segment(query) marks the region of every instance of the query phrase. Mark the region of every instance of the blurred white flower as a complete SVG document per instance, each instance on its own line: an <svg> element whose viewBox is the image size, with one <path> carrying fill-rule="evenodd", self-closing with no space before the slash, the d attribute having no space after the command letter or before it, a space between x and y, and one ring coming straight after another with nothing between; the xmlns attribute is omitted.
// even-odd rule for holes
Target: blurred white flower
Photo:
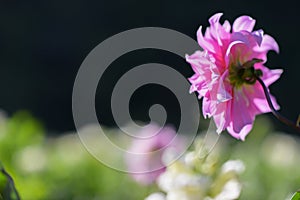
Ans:
<svg viewBox="0 0 300 200"><path fill-rule="evenodd" d="M272 136L268 137L264 142L262 146L262 152L265 160L269 162L272 166L279 167L286 167L293 166L299 155L299 146L297 142L294 137L292 137L286 134L272 134Z"/></svg>
<svg viewBox="0 0 300 200"><path fill-rule="evenodd" d="M239 181L232 179L234 180L229 180L224 186L221 193L220 193L214 198L212 199L217 200L232 200L237 199L240 195L242 187L242 185Z"/></svg>
<svg viewBox="0 0 300 200"><path fill-rule="evenodd" d="M242 161L240 160L230 160L226 162L222 165L221 171L222 173L226 173L232 171L233 171L239 174L243 172L244 172L245 168L245 167Z"/></svg>
<svg viewBox="0 0 300 200"><path fill-rule="evenodd" d="M29 146L19 151L21 152L17 153L14 159L17 165L16 166L20 167L21 170L25 172L30 173L37 172L42 170L46 167L47 163L47 156L45 150L40 146Z"/></svg>
<svg viewBox="0 0 300 200"><path fill-rule="evenodd" d="M158 179L158 185L163 191L168 192L175 190L186 189L197 191L200 193L204 191L209 183L209 179L207 177L195 174L191 174L184 172L180 173L173 171L173 172L167 171L161 175Z"/></svg>
<svg viewBox="0 0 300 200"><path fill-rule="evenodd" d="M238 179L240 173L241 173L245 170L245 166L241 160L229 160L223 164L219 163L218 157L215 152L210 154L204 158L199 158L196 153L198 149L196 147L196 150L191 152L187 152L183 158L168 166L165 172L161 174L157 180L157 185L166 195L165 200L232 200L236 199L241 195L242 185Z"/></svg>
<svg viewBox="0 0 300 200"><path fill-rule="evenodd" d="M194 163L197 162L198 158L196 157L196 153L194 152L188 152L184 157L184 161L187 166L192 167L196 164Z"/></svg>
<svg viewBox="0 0 300 200"><path fill-rule="evenodd" d="M166 200L197 200L202 199L202 194L197 191L194 191L190 190L192 191L178 190L174 190L170 191L167 195Z"/></svg>
<svg viewBox="0 0 300 200"><path fill-rule="evenodd" d="M164 194L159 192L160 193L154 193L145 198L145 200L166 200L165 195Z"/></svg>
<svg viewBox="0 0 300 200"><path fill-rule="evenodd" d="M79 138L74 134L66 134L64 135L59 137L55 139L54 138L55 142L54 144L56 149L57 157L60 158L61 162L65 163L66 164L73 165L82 161L82 159L85 153L84 148L80 142Z"/></svg>

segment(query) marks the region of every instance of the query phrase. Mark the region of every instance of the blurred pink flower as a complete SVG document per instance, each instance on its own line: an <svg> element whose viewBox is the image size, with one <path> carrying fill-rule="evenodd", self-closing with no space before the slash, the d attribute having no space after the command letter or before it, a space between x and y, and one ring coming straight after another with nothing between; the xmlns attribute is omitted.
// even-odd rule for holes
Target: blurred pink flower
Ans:
<svg viewBox="0 0 300 200"><path fill-rule="evenodd" d="M283 71L279 69L271 70L263 65L267 60L267 54L270 49L279 52L279 48L277 43L271 36L264 34L262 30L253 31L255 20L248 16L242 16L237 18L231 27L230 23L226 20L222 25L219 20L223 13L218 13L209 18L210 27L207 28L204 35L202 33L202 25L197 32L197 39L199 44L203 49L203 51L197 51L193 54L185 58L191 64L192 68L195 73L189 80L191 84L190 92L198 92L199 98L203 98L203 113L204 117L213 117L215 123L217 127L217 132L219 133L226 129L234 137L243 141L251 129L256 115L269 112L271 111L267 103L263 89L253 76L254 74L258 74L267 87L277 80ZM273 96L272 99L276 109L280 109Z"/></svg>
<svg viewBox="0 0 300 200"><path fill-rule="evenodd" d="M176 135L176 131L171 126L166 126L160 129L160 127L152 123L142 130L132 142L128 152L137 154L133 156L130 154L125 158L128 170L135 181L144 185L152 184L160 174L164 172L166 167L163 161L163 155L168 151L169 153L178 155L184 146L184 142L183 138L179 139L179 135Z"/></svg>

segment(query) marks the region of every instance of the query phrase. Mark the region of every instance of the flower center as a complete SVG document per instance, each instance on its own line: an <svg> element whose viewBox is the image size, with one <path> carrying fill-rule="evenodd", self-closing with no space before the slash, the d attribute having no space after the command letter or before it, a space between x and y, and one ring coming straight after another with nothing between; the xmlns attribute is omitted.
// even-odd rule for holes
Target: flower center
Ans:
<svg viewBox="0 0 300 200"><path fill-rule="evenodd" d="M229 68L229 78L230 84L234 86L235 87L239 87L243 85L244 83L247 84L253 85L256 81L257 78L255 77L259 77L262 76L262 71L259 69L255 70L254 65L256 63L262 62L263 60L255 58L251 59L253 60L248 61L241 65L240 64L236 65L231 65Z"/></svg>

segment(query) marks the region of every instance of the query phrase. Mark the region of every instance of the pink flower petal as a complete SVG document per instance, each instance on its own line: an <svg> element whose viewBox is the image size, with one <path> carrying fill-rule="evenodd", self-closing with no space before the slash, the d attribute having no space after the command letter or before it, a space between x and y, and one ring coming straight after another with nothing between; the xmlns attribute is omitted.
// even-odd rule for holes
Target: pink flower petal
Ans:
<svg viewBox="0 0 300 200"><path fill-rule="evenodd" d="M206 38L216 42L217 46L218 44L217 48L226 45L227 41L230 37L231 33L230 32L231 27L228 21L225 21L223 25L221 25L219 21L221 17L224 14L220 13L218 13L214 15L209 19L209 22L211 26L206 29L205 36ZM216 50L216 45L215 48Z"/></svg>
<svg viewBox="0 0 300 200"><path fill-rule="evenodd" d="M256 70L257 69L258 69L262 70L263 74L264 75L260 78L264 81L264 83L267 87L271 85L273 83L278 80L283 72L283 70L281 69L277 69L271 70L263 65L264 64L258 63L255 65Z"/></svg>
<svg viewBox="0 0 300 200"><path fill-rule="evenodd" d="M212 116L211 107L212 102L208 96L204 96L203 98L202 105L202 109L203 115L205 119L208 118L210 118Z"/></svg>
<svg viewBox="0 0 300 200"><path fill-rule="evenodd" d="M200 76L196 74L194 75L190 78L189 79L189 80L192 84L190 88L190 93L197 91L199 95L198 97L199 99L203 97L207 92L208 91L208 87L206 81L207 80L205 80Z"/></svg>
<svg viewBox="0 0 300 200"><path fill-rule="evenodd" d="M218 13L214 14L211 18L210 16L209 21L210 25L215 25L213 24L219 23L219 21L221 17L223 14L224 13Z"/></svg>
<svg viewBox="0 0 300 200"><path fill-rule="evenodd" d="M266 99L262 99L256 98L257 99L253 99L253 103L254 103L261 113L266 113L271 112L271 110L269 106L269 104L268 104ZM270 95L271 96L271 100L273 105L276 110L279 110L280 108L280 107L277 102L274 96Z"/></svg>
<svg viewBox="0 0 300 200"><path fill-rule="evenodd" d="M265 94L262 87L259 82L256 82L252 87L248 86L244 91L248 98L252 100L253 113L256 115L259 114L271 112L271 110L268 104L266 99ZM276 99L271 95L270 94L272 103L273 104L276 110L277 110L280 108L276 101ZM255 112L254 110L255 108Z"/></svg>
<svg viewBox="0 0 300 200"><path fill-rule="evenodd" d="M248 16L242 16L240 17L239 17L234 21L233 26L233 32L237 32L245 30L246 31L251 32L253 29L255 25L255 20Z"/></svg>
<svg viewBox="0 0 300 200"><path fill-rule="evenodd" d="M228 126L231 120L231 115L230 117L231 109L231 101L226 101L228 102L225 102L217 104L217 110L216 112L213 116L215 124L216 124L217 128L216 132L219 134Z"/></svg>
<svg viewBox="0 0 300 200"><path fill-rule="evenodd" d="M266 52L270 50L274 50L275 52L279 53L279 47L277 43L274 38L269 35L265 34L263 37L262 43L260 47L255 49L256 50L262 52Z"/></svg>
<svg viewBox="0 0 300 200"><path fill-rule="evenodd" d="M252 125L255 117L255 112L253 112L253 108L251 108L250 101L252 99L248 99L248 98L244 93L242 89L235 89L234 92L234 98L232 102L231 113L232 127L234 132L236 133L240 133L246 125Z"/></svg>
<svg viewBox="0 0 300 200"><path fill-rule="evenodd" d="M217 40L218 45L222 46L223 45L221 39L221 35L224 35L222 34L223 28L220 24L219 21L221 17L224 14L220 13L218 13L214 15L209 19L209 22L211 26L210 32L213 37Z"/></svg>
<svg viewBox="0 0 300 200"><path fill-rule="evenodd" d="M228 101L232 99L231 90L230 91L231 87L227 84L225 82L225 79L228 75L228 70L226 70L223 74L218 82L217 97L217 102L219 103ZM224 85L226 84L226 86Z"/></svg>
<svg viewBox="0 0 300 200"><path fill-rule="evenodd" d="M227 127L227 131L230 132L228 133L237 139L239 139L243 141L244 141L246 137L252 129L253 125L252 124L248 124L243 127L239 132L236 132L233 128L233 123L232 123Z"/></svg>
<svg viewBox="0 0 300 200"><path fill-rule="evenodd" d="M237 41L247 44L245 45L250 45L249 37L247 37L247 35L241 32L234 32L236 33L232 33L231 38L231 42L237 42Z"/></svg>
<svg viewBox="0 0 300 200"><path fill-rule="evenodd" d="M252 34L258 45L260 46L262 42L263 38L263 30L259 30L252 32Z"/></svg>
<svg viewBox="0 0 300 200"><path fill-rule="evenodd" d="M207 53L207 51L196 51L195 53L189 56L190 55L186 55L185 57L187 62L190 63L195 73L199 74L200 75L204 75L211 66L212 65L214 65L210 59Z"/></svg>
<svg viewBox="0 0 300 200"><path fill-rule="evenodd" d="M223 27L226 32L229 33L231 29L231 26L228 20L225 20L223 24Z"/></svg>
<svg viewBox="0 0 300 200"><path fill-rule="evenodd" d="M273 83L278 80L283 72L283 70L281 69L270 70L266 68L267 69L262 72L264 73L262 78L266 86L268 86L272 84Z"/></svg>
<svg viewBox="0 0 300 200"><path fill-rule="evenodd" d="M200 26L197 32L197 40L200 46L201 47L205 50L209 51L213 53L215 53L215 51L214 47L211 43L207 42L205 38L203 37L202 30L202 26Z"/></svg>

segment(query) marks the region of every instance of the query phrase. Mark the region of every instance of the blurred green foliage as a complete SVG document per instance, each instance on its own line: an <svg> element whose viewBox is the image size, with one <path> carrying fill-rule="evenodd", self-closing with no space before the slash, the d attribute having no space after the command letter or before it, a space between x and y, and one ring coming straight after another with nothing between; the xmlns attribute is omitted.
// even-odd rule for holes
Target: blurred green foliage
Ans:
<svg viewBox="0 0 300 200"><path fill-rule="evenodd" d="M245 142L232 141L228 146L231 146L226 153L228 157L241 159L244 163L246 167L246 171L241 176L242 181L244 182L244 186L241 197L242 200L258 199L271 200L282 200L286 199L300 187L300 172L299 168L300 164L300 159L299 152L300 154L299 138L290 135L286 133L281 133L274 131L271 123L264 116L260 116L255 120L255 125L252 131L247 137Z"/></svg>
<svg viewBox="0 0 300 200"><path fill-rule="evenodd" d="M13 179L22 199L38 200L50 199L57 200L64 199L89 200L93 199L110 200L129 199L135 200L144 199L148 194L159 190L154 186L141 186L134 182L127 174L116 171L103 165L95 159L86 151L75 133L71 133L58 137L47 137L42 125L39 121L26 112L19 112L9 118L0 115L0 160ZM223 149L221 157L224 161L228 159L240 159L246 164L246 170L241 177L243 184L242 194L240 199L245 200L251 199L278 200L285 199L300 187L300 153L299 139L284 133L277 133L272 130L272 125L265 117L258 117L253 130L248 137L245 142L237 141L226 134L222 135L218 144ZM3 182L7 177L1 175L0 180L0 189L4 187ZM111 156L108 151L107 156Z"/></svg>
<svg viewBox="0 0 300 200"><path fill-rule="evenodd" d="M142 187L130 179L126 174L118 172L103 165L92 157L84 148L76 134L69 134L56 138L47 138L40 122L35 119L28 112L20 112L8 119L3 116L0 120L0 159L13 178L22 200L40 200L50 199L54 200L65 199L87 200L96 199L106 200L123 199L143 199L151 190L151 188Z"/></svg>

